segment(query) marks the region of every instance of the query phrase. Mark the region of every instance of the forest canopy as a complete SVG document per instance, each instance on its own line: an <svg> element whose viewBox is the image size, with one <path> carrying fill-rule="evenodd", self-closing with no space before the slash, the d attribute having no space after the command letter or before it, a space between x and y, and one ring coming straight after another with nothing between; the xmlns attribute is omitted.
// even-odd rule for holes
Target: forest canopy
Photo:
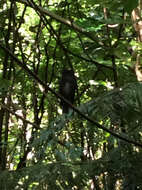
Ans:
<svg viewBox="0 0 142 190"><path fill-rule="evenodd" d="M141 164L142 158L142 88L142 16L142 0L119 0L115 1L109 0L12 0L1 0L0 7L0 126L0 189L12 190L16 189L23 190L102 190L135 190L142 189L142 168ZM65 111L63 106L68 106Z"/></svg>

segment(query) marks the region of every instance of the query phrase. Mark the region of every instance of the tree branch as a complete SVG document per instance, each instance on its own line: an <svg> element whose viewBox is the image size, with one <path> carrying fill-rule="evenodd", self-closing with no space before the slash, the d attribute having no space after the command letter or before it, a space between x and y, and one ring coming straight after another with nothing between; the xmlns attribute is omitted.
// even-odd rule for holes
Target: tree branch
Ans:
<svg viewBox="0 0 142 190"><path fill-rule="evenodd" d="M74 23L74 22L64 18L46 9L46 10L40 6L39 6L34 3L35 4L31 3L30 3L26 0L16 0L16 2L18 2L30 7L34 9L36 8L36 10L40 12L40 13L48 16L56 20L56 21L60 21L59 22L64 24L70 27L76 31L81 33L88 37L89 38L94 41L101 41L96 37L95 37L93 33L89 32L83 28L80 27Z"/></svg>
<svg viewBox="0 0 142 190"><path fill-rule="evenodd" d="M45 91L49 91L53 94L58 98L64 101L76 112L82 117L87 120L94 125L103 130L109 133L113 136L126 142L142 148L142 144L133 140L132 140L127 137L127 138L120 135L105 127L101 125L97 122L92 119L83 113L74 106L67 100L62 96L56 92L45 83L34 73L27 67L25 63L21 62L12 52L1 44L0 43L0 48L4 50L9 56L13 58L18 65L27 72L27 74L35 79L38 83L42 85L45 90Z"/></svg>

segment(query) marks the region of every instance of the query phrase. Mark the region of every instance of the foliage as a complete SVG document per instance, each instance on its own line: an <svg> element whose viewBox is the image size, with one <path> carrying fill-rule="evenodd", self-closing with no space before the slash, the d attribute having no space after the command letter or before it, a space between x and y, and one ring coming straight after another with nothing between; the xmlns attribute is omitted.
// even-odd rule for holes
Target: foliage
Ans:
<svg viewBox="0 0 142 190"><path fill-rule="evenodd" d="M135 62L135 46L141 51L141 44L136 43L136 34L133 29L131 21L131 11L139 5L137 0L114 1L110 0L67 0L63 1L59 0L48 1L42 0L38 1L34 0L17 0L13 1L1 0L0 10L0 108L0 189L13 190L13 189L70 190L86 190L90 189L99 190L104 189L125 190L142 189L142 165L141 167L142 151L141 109L142 101L142 84L137 81L133 68L133 62ZM78 87L75 104L78 109L74 108L67 114L61 114L59 88L59 81L61 77L62 68L73 69L77 79Z"/></svg>

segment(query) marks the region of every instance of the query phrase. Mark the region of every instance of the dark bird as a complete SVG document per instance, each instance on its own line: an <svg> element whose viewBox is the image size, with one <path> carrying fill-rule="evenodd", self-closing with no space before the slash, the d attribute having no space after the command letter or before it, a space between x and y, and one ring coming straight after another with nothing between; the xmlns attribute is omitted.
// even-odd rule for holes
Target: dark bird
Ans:
<svg viewBox="0 0 142 190"><path fill-rule="evenodd" d="M76 78L75 78L73 70L69 70L65 69L62 72L62 77L60 82L60 86L59 90L60 94L72 104L74 103L75 92L77 88L77 85ZM69 109L69 106L65 101L61 100L61 104L63 112L64 113L68 113Z"/></svg>

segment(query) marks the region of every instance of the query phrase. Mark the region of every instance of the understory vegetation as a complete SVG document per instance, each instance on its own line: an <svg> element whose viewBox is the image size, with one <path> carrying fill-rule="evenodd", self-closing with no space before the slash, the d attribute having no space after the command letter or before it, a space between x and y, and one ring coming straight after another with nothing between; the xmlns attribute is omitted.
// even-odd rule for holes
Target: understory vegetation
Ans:
<svg viewBox="0 0 142 190"><path fill-rule="evenodd" d="M0 7L0 190L41 190L142 190L142 86L141 63L142 37L141 10L142 2L137 0L119 0L115 1L109 0L9 0L1 0ZM75 75L77 83L77 87L75 95L75 100L68 113L62 113L62 109L60 103L63 98L59 92L59 83L61 79L62 71L65 68L73 71Z"/></svg>

